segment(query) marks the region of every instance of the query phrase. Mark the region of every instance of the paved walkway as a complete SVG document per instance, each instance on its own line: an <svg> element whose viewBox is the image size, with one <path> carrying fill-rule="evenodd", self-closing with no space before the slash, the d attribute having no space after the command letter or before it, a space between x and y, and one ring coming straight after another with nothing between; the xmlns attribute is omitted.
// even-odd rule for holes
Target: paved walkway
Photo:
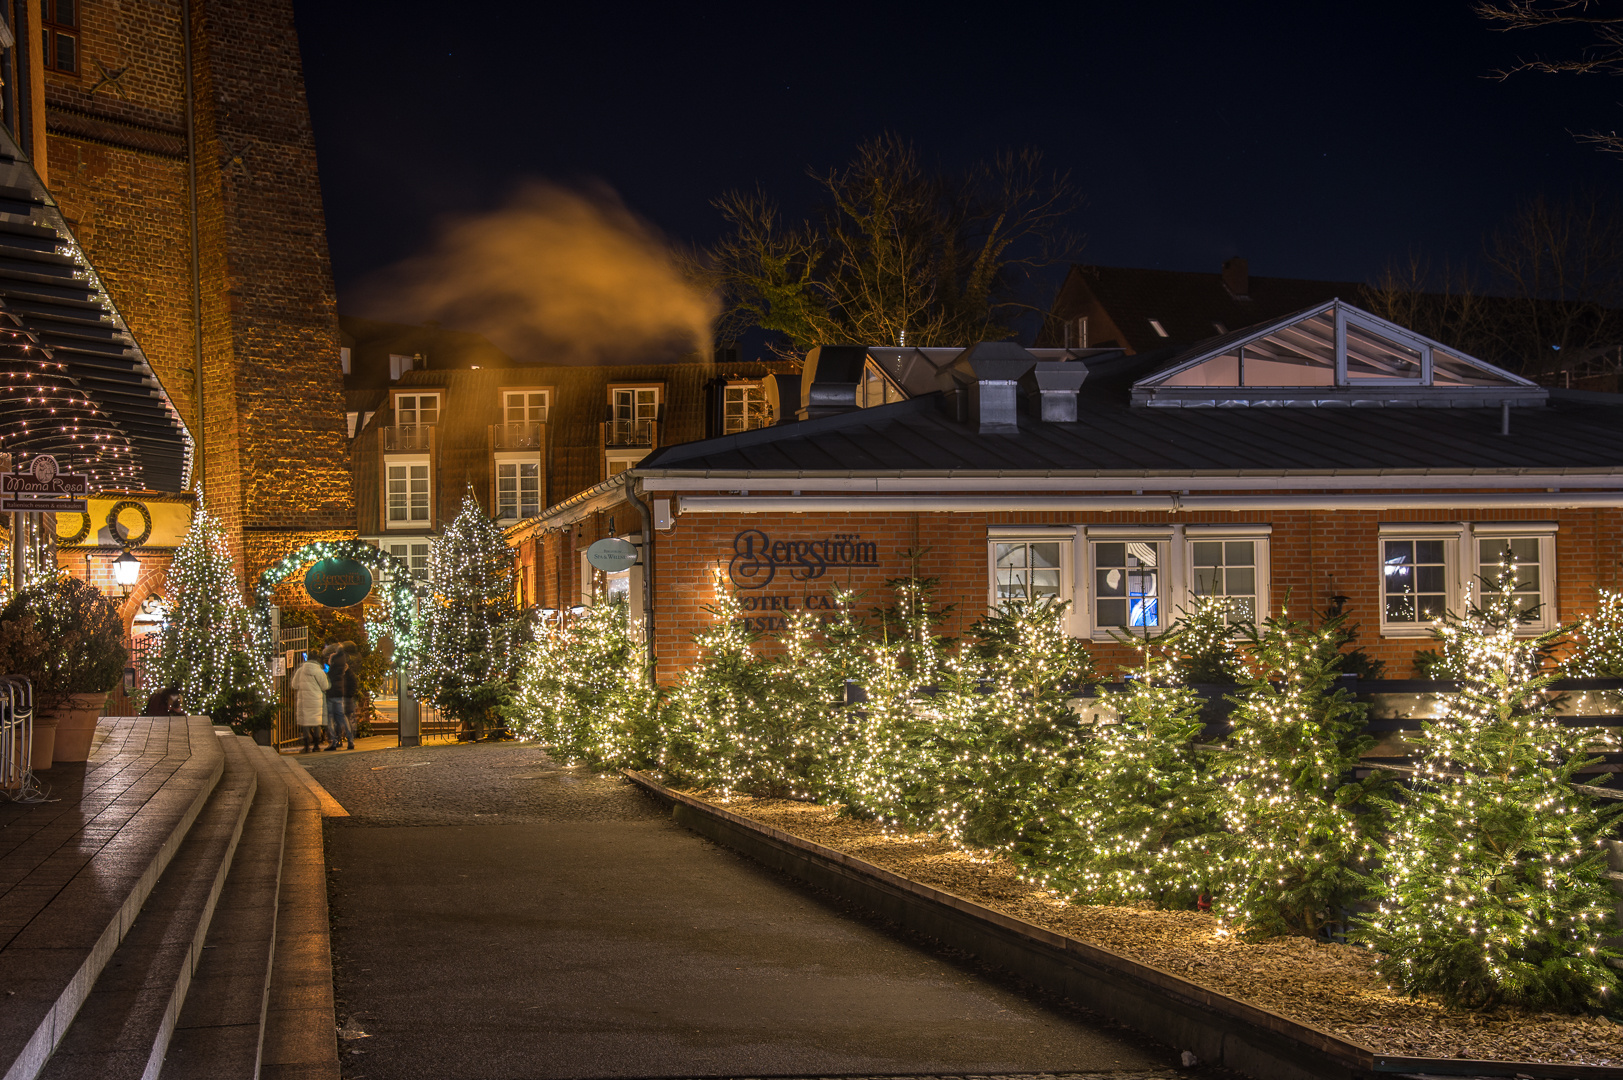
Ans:
<svg viewBox="0 0 1623 1080"><path fill-rule="evenodd" d="M327 820L338 1010L357 1037L344 1041L346 1078L866 1076L1065 1073L1121 1077L1174 1077L1171 1052L1044 1007L810 896L756 865L679 828L625 783L555 766L536 747L504 744L307 755L300 759L350 814Z"/></svg>

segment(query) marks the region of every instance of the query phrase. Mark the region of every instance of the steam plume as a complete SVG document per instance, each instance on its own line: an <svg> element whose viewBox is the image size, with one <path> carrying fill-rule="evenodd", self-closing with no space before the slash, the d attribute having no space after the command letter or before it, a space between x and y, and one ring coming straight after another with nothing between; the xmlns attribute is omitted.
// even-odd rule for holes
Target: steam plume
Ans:
<svg viewBox="0 0 1623 1080"><path fill-rule="evenodd" d="M669 243L607 189L586 193L533 182L497 211L452 219L444 224L430 249L378 275L361 289L361 307L375 317L412 324L436 319L450 327L482 333L520 361L582 364L666 361L688 352L708 353L717 306L712 297L684 277Z"/></svg>

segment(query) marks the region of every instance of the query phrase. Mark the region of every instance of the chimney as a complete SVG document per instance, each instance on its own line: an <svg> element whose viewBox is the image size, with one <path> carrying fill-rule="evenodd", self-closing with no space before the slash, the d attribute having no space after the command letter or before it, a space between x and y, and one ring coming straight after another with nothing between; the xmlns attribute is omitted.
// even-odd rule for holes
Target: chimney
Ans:
<svg viewBox="0 0 1623 1080"><path fill-rule="evenodd" d="M1235 300L1250 301L1248 263L1244 257L1235 256L1223 262L1221 278L1224 287Z"/></svg>
<svg viewBox="0 0 1623 1080"><path fill-rule="evenodd" d="M1020 379L1020 387L1027 404L1028 412L1046 423L1075 422L1078 418L1078 391L1088 375L1087 365L1074 361L1040 361Z"/></svg>
<svg viewBox="0 0 1623 1080"><path fill-rule="evenodd" d="M1017 400L1020 381L1037 363L1036 358L1017 344L1010 342L982 342L965 351L937 376L949 406L958 417L975 425L979 434L1018 434Z"/></svg>
<svg viewBox="0 0 1623 1080"><path fill-rule="evenodd" d="M858 409L857 392L861 384L867 359L866 347L861 346L817 346L808 353L803 366L800 381L800 406L796 413L796 419L806 420L852 412Z"/></svg>

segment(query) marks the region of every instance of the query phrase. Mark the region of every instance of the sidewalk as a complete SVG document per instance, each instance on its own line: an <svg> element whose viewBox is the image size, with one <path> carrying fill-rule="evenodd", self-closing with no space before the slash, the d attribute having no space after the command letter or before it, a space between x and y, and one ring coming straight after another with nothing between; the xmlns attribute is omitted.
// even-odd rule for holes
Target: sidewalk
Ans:
<svg viewBox="0 0 1623 1080"><path fill-rule="evenodd" d="M795 888L771 873L674 825L657 807L623 782L553 765L533 745L499 744L307 755L301 761L351 816L327 820L333 900L335 972L340 1016L368 1037L346 1041L346 1077L524 1077L867 1076L1064 1073L1172 1077L1170 1052L1034 1002Z"/></svg>

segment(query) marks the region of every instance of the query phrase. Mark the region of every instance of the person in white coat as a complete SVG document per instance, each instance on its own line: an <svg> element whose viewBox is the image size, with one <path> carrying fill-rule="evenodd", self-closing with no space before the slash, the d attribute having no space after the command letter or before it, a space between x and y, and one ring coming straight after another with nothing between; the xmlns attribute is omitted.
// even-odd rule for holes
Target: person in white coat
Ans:
<svg viewBox="0 0 1623 1080"><path fill-rule="evenodd" d="M289 688L294 696L295 718L304 742L301 752L307 753L319 749L327 718L325 693L329 686L329 679L320 662L308 656L290 679Z"/></svg>

